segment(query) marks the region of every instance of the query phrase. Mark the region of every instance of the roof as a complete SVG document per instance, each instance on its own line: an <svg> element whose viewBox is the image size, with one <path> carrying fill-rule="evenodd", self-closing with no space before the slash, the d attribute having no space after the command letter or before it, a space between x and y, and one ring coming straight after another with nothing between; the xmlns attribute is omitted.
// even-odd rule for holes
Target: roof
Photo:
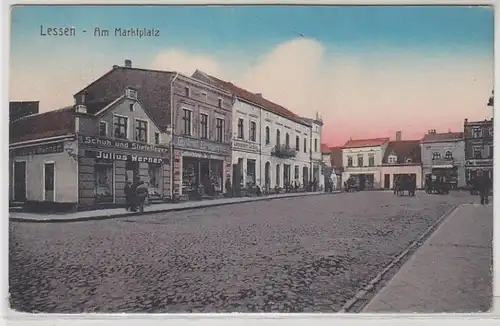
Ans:
<svg viewBox="0 0 500 326"><path fill-rule="evenodd" d="M356 148L369 147L373 147L380 146L388 142L389 142L389 138L374 138L372 139L368 139L350 140L345 143L343 147L344 148Z"/></svg>
<svg viewBox="0 0 500 326"><path fill-rule="evenodd" d="M43 113L27 116L15 121L10 124L10 143L46 138L66 135L75 132L75 123L73 106L63 108Z"/></svg>
<svg viewBox="0 0 500 326"><path fill-rule="evenodd" d="M321 153L324 154L330 154L331 152L329 146L323 143L321 145Z"/></svg>
<svg viewBox="0 0 500 326"><path fill-rule="evenodd" d="M426 143L439 142L444 142L462 140L464 135L463 132L448 132L446 133L435 133L427 134L422 138L421 142Z"/></svg>
<svg viewBox="0 0 500 326"><path fill-rule="evenodd" d="M397 164L407 164L407 160L410 159L412 164L421 163L421 157L420 140L404 140L402 141L390 141L384 155L382 162L384 164L388 164L388 157L391 155L397 155Z"/></svg>
<svg viewBox="0 0 500 326"><path fill-rule="evenodd" d="M342 147L331 147L330 150L331 156L330 154L331 165L337 168L341 168L343 166L342 159Z"/></svg>
<svg viewBox="0 0 500 326"><path fill-rule="evenodd" d="M310 126L310 124L302 118L291 111L278 104L277 104L262 97L262 94L256 94L248 91L231 83L210 75L198 70L197 69L193 75L194 78L206 77L204 79L211 82L217 87L227 90L235 96L245 101L247 101L260 107L266 110L289 119L295 122L305 125Z"/></svg>
<svg viewBox="0 0 500 326"><path fill-rule="evenodd" d="M170 84L172 79L176 73L168 71L160 71L134 68L115 66L114 68L75 94L75 97L86 91L87 105L90 114L98 111L114 100L123 95L127 87L132 87L137 89L138 97L143 105L145 110L149 113L154 123L163 131L170 125Z"/></svg>

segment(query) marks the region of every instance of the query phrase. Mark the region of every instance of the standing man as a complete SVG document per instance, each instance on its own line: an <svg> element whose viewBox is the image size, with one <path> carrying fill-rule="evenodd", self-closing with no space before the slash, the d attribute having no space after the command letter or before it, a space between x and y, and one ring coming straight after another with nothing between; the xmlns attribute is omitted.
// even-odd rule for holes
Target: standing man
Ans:
<svg viewBox="0 0 500 326"><path fill-rule="evenodd" d="M126 208L127 212L130 208L131 212L134 206L133 203L135 192L135 191L133 188L132 182L129 180L128 180L125 186L124 190L126 202Z"/></svg>
<svg viewBox="0 0 500 326"><path fill-rule="evenodd" d="M492 186L492 182L488 175L489 174L484 171L480 170L479 174L476 178L476 186L480 196L481 200L481 205L488 205L489 203L489 191L491 190Z"/></svg>

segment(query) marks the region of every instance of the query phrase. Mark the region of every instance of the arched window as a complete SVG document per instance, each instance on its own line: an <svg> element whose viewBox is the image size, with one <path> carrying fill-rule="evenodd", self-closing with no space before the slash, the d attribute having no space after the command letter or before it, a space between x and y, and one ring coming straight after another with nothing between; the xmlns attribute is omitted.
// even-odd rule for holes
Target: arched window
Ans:
<svg viewBox="0 0 500 326"><path fill-rule="evenodd" d="M277 130L276 133L276 145L279 146L280 144L280 130Z"/></svg>
<svg viewBox="0 0 500 326"><path fill-rule="evenodd" d="M452 151L446 151L445 154L445 158L448 159L452 159L453 157Z"/></svg>
<svg viewBox="0 0 500 326"><path fill-rule="evenodd" d="M290 138L288 133L286 133L285 140L286 147L290 147Z"/></svg>
<svg viewBox="0 0 500 326"><path fill-rule="evenodd" d="M270 142L270 130L268 126L266 126L265 133L265 144L269 144Z"/></svg>

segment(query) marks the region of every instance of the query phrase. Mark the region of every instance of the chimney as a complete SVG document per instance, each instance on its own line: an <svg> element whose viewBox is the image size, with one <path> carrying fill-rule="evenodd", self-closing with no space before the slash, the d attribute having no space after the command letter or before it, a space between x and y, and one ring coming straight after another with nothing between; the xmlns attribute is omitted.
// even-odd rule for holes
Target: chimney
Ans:
<svg viewBox="0 0 500 326"><path fill-rule="evenodd" d="M396 131L396 141L401 141L402 139L402 131Z"/></svg>
<svg viewBox="0 0 500 326"><path fill-rule="evenodd" d="M125 62L125 67L128 68L132 68L132 61L128 59L126 59Z"/></svg>

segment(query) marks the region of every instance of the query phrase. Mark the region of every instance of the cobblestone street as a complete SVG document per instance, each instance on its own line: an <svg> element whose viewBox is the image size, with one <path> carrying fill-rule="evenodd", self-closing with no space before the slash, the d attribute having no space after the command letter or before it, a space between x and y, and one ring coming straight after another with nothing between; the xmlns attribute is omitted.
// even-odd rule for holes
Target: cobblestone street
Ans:
<svg viewBox="0 0 500 326"><path fill-rule="evenodd" d="M429 195L418 191L416 197L396 197L390 191L351 193L284 199L143 216L119 218L109 220L50 224L10 222L10 302L13 309L28 312L75 313L86 312L336 312L408 245L454 205L477 200L466 192L456 192L449 195Z"/></svg>

